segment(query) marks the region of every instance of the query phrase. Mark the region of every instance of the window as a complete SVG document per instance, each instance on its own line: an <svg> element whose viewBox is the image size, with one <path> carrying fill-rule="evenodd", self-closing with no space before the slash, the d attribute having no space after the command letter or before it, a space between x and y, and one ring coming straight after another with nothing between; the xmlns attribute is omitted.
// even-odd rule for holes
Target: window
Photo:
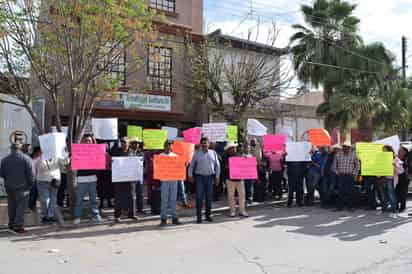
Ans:
<svg viewBox="0 0 412 274"><path fill-rule="evenodd" d="M172 89L172 48L156 47L149 47L148 64L148 80L152 90L166 91L170 92Z"/></svg>
<svg viewBox="0 0 412 274"><path fill-rule="evenodd" d="M176 1L174 0L150 0L150 6L153 8L170 12L175 12L176 5Z"/></svg>
<svg viewBox="0 0 412 274"><path fill-rule="evenodd" d="M105 48L102 52L102 58L101 65L105 67L108 75L112 78L119 81L120 85L125 86L126 84L126 52L123 46L112 46L109 42Z"/></svg>

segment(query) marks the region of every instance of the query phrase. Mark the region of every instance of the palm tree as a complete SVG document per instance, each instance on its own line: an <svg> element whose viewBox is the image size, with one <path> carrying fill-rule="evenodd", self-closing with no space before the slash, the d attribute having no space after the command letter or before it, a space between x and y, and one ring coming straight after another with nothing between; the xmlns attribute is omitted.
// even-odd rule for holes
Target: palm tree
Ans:
<svg viewBox="0 0 412 274"><path fill-rule="evenodd" d="M300 80L305 83L309 83L315 86L323 85L326 91L325 98L332 92L333 86L337 83L342 82L347 76L347 72L343 71L334 71L326 66L316 65L321 64L337 66L341 64L349 54L348 52L358 45L362 43L362 39L358 34L358 27L360 20L352 14L357 6L345 1L337 0L316 0L312 6L302 4L301 8L306 26L299 24L292 26L297 32L290 39L294 66Z"/></svg>

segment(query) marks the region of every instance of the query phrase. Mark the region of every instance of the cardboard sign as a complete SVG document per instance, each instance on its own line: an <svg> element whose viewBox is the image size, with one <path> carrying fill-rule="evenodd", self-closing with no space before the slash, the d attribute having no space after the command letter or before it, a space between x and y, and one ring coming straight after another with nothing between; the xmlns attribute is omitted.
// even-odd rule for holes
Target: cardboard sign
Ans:
<svg viewBox="0 0 412 274"><path fill-rule="evenodd" d="M235 125L229 125L227 128L227 141L229 142L233 142L237 143L238 141L238 127Z"/></svg>
<svg viewBox="0 0 412 274"><path fill-rule="evenodd" d="M309 162L311 161L311 157L310 152L312 147L311 143L307 142L287 142L286 145L286 154L287 152L286 158L286 162Z"/></svg>
<svg viewBox="0 0 412 274"><path fill-rule="evenodd" d="M257 120L255 119L248 119L247 122L247 134L257 136L263 136L267 134L267 128Z"/></svg>
<svg viewBox="0 0 412 274"><path fill-rule="evenodd" d="M191 162L194 152L194 144L188 143L181 141L174 141L172 147L172 151L177 154L184 157L185 158L187 162Z"/></svg>
<svg viewBox="0 0 412 274"><path fill-rule="evenodd" d="M163 150L164 148L164 144L167 139L168 135L168 132L164 130L143 130L143 136L144 148L147 150Z"/></svg>
<svg viewBox="0 0 412 274"><path fill-rule="evenodd" d="M203 136L208 138L210 142L225 142L227 137L227 124L225 123L209 123L207 124L203 124L202 128L202 132Z"/></svg>
<svg viewBox="0 0 412 274"><path fill-rule="evenodd" d="M143 182L143 157L112 157L112 183L121 182L136 182L138 181Z"/></svg>
<svg viewBox="0 0 412 274"><path fill-rule="evenodd" d="M383 146L382 144L368 143L363 143L359 142L361 143L356 143L356 154L358 159L361 160L363 159L363 155L373 155L378 153L383 152Z"/></svg>
<svg viewBox="0 0 412 274"><path fill-rule="evenodd" d="M385 145L390 146L392 147L396 155L397 154L398 154L400 147L400 139L398 135L397 135L376 141L373 143L381 144Z"/></svg>
<svg viewBox="0 0 412 274"><path fill-rule="evenodd" d="M381 152L377 153L362 154L361 171L361 176L394 176L394 166L393 164L394 160L392 152Z"/></svg>
<svg viewBox="0 0 412 274"><path fill-rule="evenodd" d="M200 143L201 133L201 128L199 127L194 127L196 128L191 128L187 130L183 131L184 140L185 142L195 144L195 145Z"/></svg>
<svg viewBox="0 0 412 274"><path fill-rule="evenodd" d="M39 141L42 153L42 159L44 160L59 159L63 159L67 157L66 148L66 134L64 133L49 133L51 134L47 134L39 136Z"/></svg>
<svg viewBox="0 0 412 274"><path fill-rule="evenodd" d="M309 134L309 138L312 145L319 147L323 145L326 145L331 146L332 143L330 135L327 130L320 128L316 128L318 129L309 129L308 134Z"/></svg>
<svg viewBox="0 0 412 274"><path fill-rule="evenodd" d="M263 148L264 152L271 152L280 151L285 152L286 150L286 146L285 148L287 137L288 136L280 134L276 134L274 135L265 135L263 138Z"/></svg>
<svg viewBox="0 0 412 274"><path fill-rule="evenodd" d="M167 131L168 133L168 138L166 139L171 140L175 140L177 137L178 133L178 129L176 128L163 126L161 129Z"/></svg>
<svg viewBox="0 0 412 274"><path fill-rule="evenodd" d="M106 170L106 144L72 144L72 151L71 166L72 170Z"/></svg>
<svg viewBox="0 0 412 274"><path fill-rule="evenodd" d="M140 141L143 141L143 128L139 126L128 125L127 130L127 136L129 139L133 139L136 138Z"/></svg>
<svg viewBox="0 0 412 274"><path fill-rule="evenodd" d="M92 118L92 128L94 135L96 139L105 140L117 140L118 138L118 122L117 118L102 118L104 119L96 118Z"/></svg>
<svg viewBox="0 0 412 274"><path fill-rule="evenodd" d="M230 179L235 180L253 179L257 179L258 178L257 173L257 162L255 157L230 157L229 160L229 171Z"/></svg>
<svg viewBox="0 0 412 274"><path fill-rule="evenodd" d="M167 181L186 180L186 159L181 156L173 156L155 155L153 160L154 166L154 179L163 181Z"/></svg>

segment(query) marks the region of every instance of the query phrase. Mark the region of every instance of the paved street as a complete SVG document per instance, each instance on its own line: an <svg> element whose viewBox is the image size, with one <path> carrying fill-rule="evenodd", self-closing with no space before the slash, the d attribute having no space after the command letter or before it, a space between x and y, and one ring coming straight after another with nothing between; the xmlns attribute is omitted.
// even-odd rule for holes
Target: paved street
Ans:
<svg viewBox="0 0 412 274"><path fill-rule="evenodd" d="M412 218L408 218L406 214L401 214L397 217L368 211L358 210L353 213L334 212L317 208L296 208L270 207L250 210L251 217L247 219L233 219L226 217L226 212L215 216L215 223L198 225L193 223L193 218L184 218L185 225L177 227L170 226L164 229L158 228L158 221L89 227L60 231L53 228L33 230L32 234L23 237L11 235L4 231L0 233L0 249L3 253L0 257L1 273L8 274L30 274L109 273L113 274L138 273L279 273L412 273Z"/></svg>

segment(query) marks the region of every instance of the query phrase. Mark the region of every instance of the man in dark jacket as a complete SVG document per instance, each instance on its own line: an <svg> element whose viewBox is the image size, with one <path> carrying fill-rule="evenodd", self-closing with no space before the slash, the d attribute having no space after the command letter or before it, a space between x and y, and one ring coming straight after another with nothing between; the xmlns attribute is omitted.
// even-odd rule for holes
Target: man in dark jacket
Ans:
<svg viewBox="0 0 412 274"><path fill-rule="evenodd" d="M25 233L24 224L24 214L26 206L26 200L29 194L29 192L33 184L35 175L32 162L30 158L22 152L23 145L20 143L12 144L11 153L1 161L0 168L0 176L4 179L8 200L9 229L10 229L18 233Z"/></svg>

